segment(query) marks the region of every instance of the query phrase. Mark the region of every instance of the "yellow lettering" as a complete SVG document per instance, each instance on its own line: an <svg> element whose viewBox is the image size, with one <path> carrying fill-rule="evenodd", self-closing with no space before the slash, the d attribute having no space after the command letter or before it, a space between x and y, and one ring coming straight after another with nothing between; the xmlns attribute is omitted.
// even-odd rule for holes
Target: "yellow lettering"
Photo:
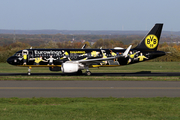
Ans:
<svg viewBox="0 0 180 120"><path fill-rule="evenodd" d="M75 53L84 54L86 52L84 51L70 51L70 53Z"/></svg>

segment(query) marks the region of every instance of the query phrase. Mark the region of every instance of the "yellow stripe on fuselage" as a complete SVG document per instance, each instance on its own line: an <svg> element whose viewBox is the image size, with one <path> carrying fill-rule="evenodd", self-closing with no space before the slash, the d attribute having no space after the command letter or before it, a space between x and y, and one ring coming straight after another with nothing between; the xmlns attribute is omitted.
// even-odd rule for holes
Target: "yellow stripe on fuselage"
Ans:
<svg viewBox="0 0 180 120"><path fill-rule="evenodd" d="M61 65L18 65L16 66L27 67L61 67Z"/></svg>
<svg viewBox="0 0 180 120"><path fill-rule="evenodd" d="M91 65L88 67L92 68L99 67L112 67L121 66L119 65Z"/></svg>

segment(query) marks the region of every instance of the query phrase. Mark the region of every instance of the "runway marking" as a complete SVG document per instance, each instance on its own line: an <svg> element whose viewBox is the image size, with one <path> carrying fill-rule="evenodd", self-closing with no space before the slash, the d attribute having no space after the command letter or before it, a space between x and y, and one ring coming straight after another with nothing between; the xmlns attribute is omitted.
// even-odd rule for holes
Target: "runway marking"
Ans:
<svg viewBox="0 0 180 120"><path fill-rule="evenodd" d="M153 89L166 90L164 89L168 90L167 89L171 90L175 89L174 90L178 89L179 91L180 87L0 87L1 90L13 90L17 89L26 90L32 89L33 90L40 90L44 89L49 90L61 89L74 90L82 89L87 90L85 89L90 90L92 89L93 90L101 89L100 90L106 89L110 90L109 89L115 90L118 89L122 90L121 89L127 90L125 89L130 89L145 90L155 90Z"/></svg>

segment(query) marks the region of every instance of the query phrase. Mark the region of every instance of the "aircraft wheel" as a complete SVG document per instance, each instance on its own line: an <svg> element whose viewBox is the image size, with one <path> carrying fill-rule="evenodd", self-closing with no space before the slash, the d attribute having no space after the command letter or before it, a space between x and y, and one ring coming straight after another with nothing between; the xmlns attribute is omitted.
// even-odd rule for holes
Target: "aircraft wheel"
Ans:
<svg viewBox="0 0 180 120"><path fill-rule="evenodd" d="M91 75L91 72L90 71L86 71L86 75L89 76Z"/></svg>
<svg viewBox="0 0 180 120"><path fill-rule="evenodd" d="M28 76L32 75L30 74L32 73L28 72Z"/></svg>

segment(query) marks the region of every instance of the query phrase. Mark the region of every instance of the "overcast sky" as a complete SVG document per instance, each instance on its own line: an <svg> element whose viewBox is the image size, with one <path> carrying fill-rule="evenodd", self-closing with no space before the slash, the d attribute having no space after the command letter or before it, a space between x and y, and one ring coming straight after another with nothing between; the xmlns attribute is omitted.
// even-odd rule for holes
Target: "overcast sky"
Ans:
<svg viewBox="0 0 180 120"><path fill-rule="evenodd" d="M155 23L164 23L163 30L174 31L180 31L180 0L0 0L0 29L7 29L30 30L55 29L60 30L148 30L152 28Z"/></svg>

